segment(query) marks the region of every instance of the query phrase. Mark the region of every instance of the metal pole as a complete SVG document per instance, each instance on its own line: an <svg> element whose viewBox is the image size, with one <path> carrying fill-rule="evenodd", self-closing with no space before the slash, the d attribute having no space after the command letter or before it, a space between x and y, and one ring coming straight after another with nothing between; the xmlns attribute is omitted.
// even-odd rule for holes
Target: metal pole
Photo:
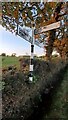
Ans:
<svg viewBox="0 0 68 120"><path fill-rule="evenodd" d="M33 80L33 64L34 52L34 25L35 25L33 21L32 23L32 36L31 49L31 53L30 62L29 75L29 81L32 82Z"/></svg>

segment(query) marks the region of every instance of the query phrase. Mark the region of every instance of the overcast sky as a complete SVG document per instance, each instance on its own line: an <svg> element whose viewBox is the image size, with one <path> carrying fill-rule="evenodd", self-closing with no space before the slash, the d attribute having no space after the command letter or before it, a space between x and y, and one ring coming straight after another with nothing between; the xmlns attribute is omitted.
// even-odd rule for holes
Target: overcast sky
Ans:
<svg viewBox="0 0 68 120"><path fill-rule="evenodd" d="M30 43L25 40L22 38L13 34L7 30L8 31L4 30L6 29L4 28L0 25L0 55L2 53L6 53L7 55L11 55L12 53L16 53L17 56L21 55L25 55L26 54L30 55L31 52L30 47ZM34 53L39 56L39 55L43 55L44 53L44 49L40 48L36 46L35 47Z"/></svg>

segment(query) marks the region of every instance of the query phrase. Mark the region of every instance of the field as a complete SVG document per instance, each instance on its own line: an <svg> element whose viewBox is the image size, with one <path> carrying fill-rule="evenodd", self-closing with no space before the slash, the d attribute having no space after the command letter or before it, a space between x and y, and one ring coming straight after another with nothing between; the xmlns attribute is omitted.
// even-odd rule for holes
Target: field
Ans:
<svg viewBox="0 0 68 120"><path fill-rule="evenodd" d="M2 68L5 68L9 66L15 66L19 69L20 66L19 61L20 58L18 57L6 56L2 56ZM1 56L0 55L0 57L1 57Z"/></svg>
<svg viewBox="0 0 68 120"><path fill-rule="evenodd" d="M10 66L15 66L18 70L20 67L19 59L21 58L18 57L6 56L0 56L0 74L2 74L2 69L8 68ZM4 84L4 82L0 81L0 90L1 90Z"/></svg>

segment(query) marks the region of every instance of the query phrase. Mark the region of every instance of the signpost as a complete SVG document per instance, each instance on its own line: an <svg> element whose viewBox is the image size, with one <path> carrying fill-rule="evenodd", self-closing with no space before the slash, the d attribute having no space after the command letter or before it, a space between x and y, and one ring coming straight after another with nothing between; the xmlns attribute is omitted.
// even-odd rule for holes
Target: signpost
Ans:
<svg viewBox="0 0 68 120"><path fill-rule="evenodd" d="M27 31L26 28L24 28L20 26L18 26L18 30L17 34L24 39L29 42L32 43L32 38ZM40 47L42 47L39 41L40 40L35 40L34 44Z"/></svg>
<svg viewBox="0 0 68 120"><path fill-rule="evenodd" d="M40 47L44 47L44 43L42 46L39 40L35 40L34 37L34 35L38 34L51 30L55 29L60 27L60 21L55 23L42 27L41 28L36 30L35 28L34 30L34 24L33 22L32 33L32 37L30 36L26 28L22 27L18 25L18 29L17 34L24 39L31 43L31 55L30 62L30 66L29 73L30 71L29 77L29 81L32 82L33 80L33 65L34 51L34 44L35 44ZM47 38L48 40L48 37ZM46 42L45 43L46 45Z"/></svg>
<svg viewBox="0 0 68 120"><path fill-rule="evenodd" d="M32 42L32 38L28 33L26 29L21 27L22 26L18 26L18 35L24 39L31 43Z"/></svg>
<svg viewBox="0 0 68 120"><path fill-rule="evenodd" d="M46 26L39 28L40 29L35 29L35 35L38 34L51 30L55 29L60 27L60 21L58 22L56 22Z"/></svg>

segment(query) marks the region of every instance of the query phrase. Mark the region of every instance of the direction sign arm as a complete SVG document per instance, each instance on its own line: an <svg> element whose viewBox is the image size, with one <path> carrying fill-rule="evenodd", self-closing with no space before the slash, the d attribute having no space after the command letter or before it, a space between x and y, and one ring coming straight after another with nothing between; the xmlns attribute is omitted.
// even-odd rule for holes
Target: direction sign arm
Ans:
<svg viewBox="0 0 68 120"><path fill-rule="evenodd" d="M41 28L36 30L35 28L35 34L39 34L47 31L55 29L60 27L60 21L53 23L49 25L42 27Z"/></svg>

